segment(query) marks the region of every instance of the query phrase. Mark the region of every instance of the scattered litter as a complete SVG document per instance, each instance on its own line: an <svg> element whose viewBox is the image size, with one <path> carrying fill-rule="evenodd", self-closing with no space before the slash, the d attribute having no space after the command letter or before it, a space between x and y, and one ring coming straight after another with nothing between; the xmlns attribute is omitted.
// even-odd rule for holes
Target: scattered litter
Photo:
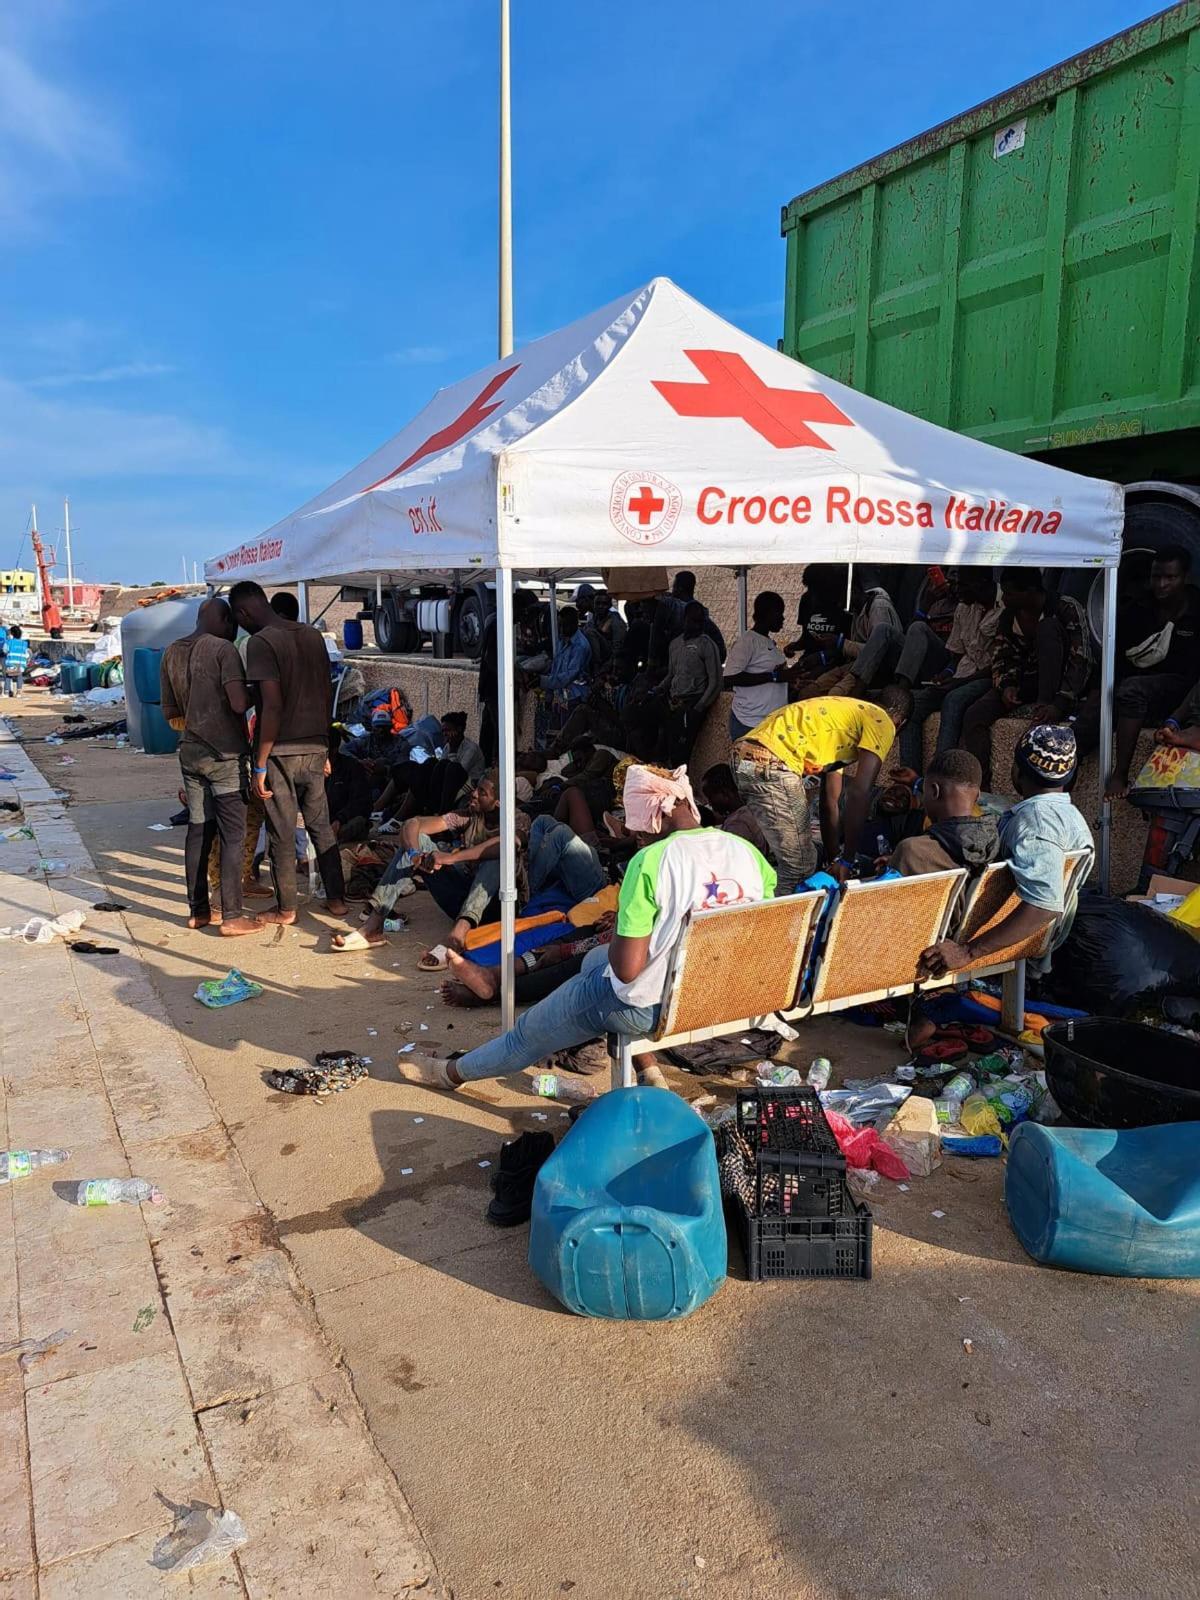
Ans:
<svg viewBox="0 0 1200 1600"><path fill-rule="evenodd" d="M27 875L60 876L66 875L69 870L69 864L65 860L46 858L40 858L37 863L27 869Z"/></svg>
<svg viewBox="0 0 1200 1600"><path fill-rule="evenodd" d="M414 1042L411 1042L398 1048L397 1054L402 1054L409 1053L415 1050L416 1047Z"/></svg>
<svg viewBox="0 0 1200 1600"><path fill-rule="evenodd" d="M53 919L38 916L32 917L20 928L9 927L0 929L0 939L17 940L30 944L43 945L51 943L56 936L65 938L79 929L86 921L86 911L73 910Z"/></svg>
<svg viewBox="0 0 1200 1600"><path fill-rule="evenodd" d="M534 1090L538 1096L570 1104L588 1104L596 1098L597 1090L588 1079L550 1072L542 1072L533 1079Z"/></svg>
<svg viewBox="0 0 1200 1600"><path fill-rule="evenodd" d="M530 1114L536 1120L544 1121L548 1120L548 1114L546 1113L536 1111Z"/></svg>
<svg viewBox="0 0 1200 1600"><path fill-rule="evenodd" d="M149 831L172 831L171 824L158 822L147 826Z"/></svg>
<svg viewBox="0 0 1200 1600"><path fill-rule="evenodd" d="M0 1151L0 1184L15 1181L44 1166L63 1164L70 1159L70 1151L63 1149L22 1149L16 1150Z"/></svg>
<svg viewBox="0 0 1200 1600"><path fill-rule="evenodd" d="M944 1210L936 1209L931 1212L931 1215L935 1218L940 1219L944 1218L946 1214Z"/></svg>
<svg viewBox="0 0 1200 1600"><path fill-rule="evenodd" d="M6 830L0 834L0 838L7 842L34 838L33 829L25 825Z"/></svg>
<svg viewBox="0 0 1200 1600"><path fill-rule="evenodd" d="M962 1346L965 1354L972 1355L974 1351L974 1347L972 1339L968 1337L964 1337L962 1341Z"/></svg>
<svg viewBox="0 0 1200 1600"><path fill-rule="evenodd" d="M40 1340L27 1338L12 1342L0 1348L0 1354L6 1354L21 1350L18 1363L22 1372L27 1372L30 1368L42 1355L50 1353L71 1337L74 1330L61 1328L53 1333Z"/></svg>
<svg viewBox="0 0 1200 1600"><path fill-rule="evenodd" d="M966 1295L962 1295L957 1297L959 1304L966 1303L970 1301L971 1297Z"/></svg>
<svg viewBox="0 0 1200 1600"><path fill-rule="evenodd" d="M119 946L101 945L89 940L75 940L67 946L73 953L83 955L90 955L111 956L120 954Z"/></svg>
<svg viewBox="0 0 1200 1600"><path fill-rule="evenodd" d="M401 1168L401 1175L407 1176L408 1175L412 1175L414 1170L410 1167L406 1168Z"/></svg>
<svg viewBox="0 0 1200 1600"><path fill-rule="evenodd" d="M260 997L263 992L263 986L246 978L238 969L231 969L224 979L201 981L193 997L209 1008L222 1008L250 998Z"/></svg>
<svg viewBox="0 0 1200 1600"><path fill-rule="evenodd" d="M909 1192L910 1189L910 1185L902 1182L898 1184L898 1189L902 1192Z"/></svg>
<svg viewBox="0 0 1200 1600"><path fill-rule="evenodd" d="M329 1051L318 1054L315 1065L273 1070L267 1073L266 1080L271 1087L288 1094L315 1096L321 1099L330 1094L343 1092L355 1082L367 1076L366 1065L356 1054L342 1051Z"/></svg>
<svg viewBox="0 0 1200 1600"><path fill-rule="evenodd" d="M75 1194L75 1205L82 1207L100 1207L124 1203L129 1204L148 1203L158 1205L165 1203L165 1195L147 1179L132 1177L84 1180L78 1184Z"/></svg>
<svg viewBox="0 0 1200 1600"><path fill-rule="evenodd" d="M220 1512L214 1507L194 1499L188 1507L175 1507L176 1519L174 1527L155 1544L149 1563L163 1572L178 1573L190 1571L211 1560L227 1556L247 1542L249 1536L241 1518L231 1510Z"/></svg>
<svg viewBox="0 0 1200 1600"><path fill-rule="evenodd" d="M108 913L119 913L128 909L127 904L114 901L102 901L94 904L92 909Z"/></svg>
<svg viewBox="0 0 1200 1600"><path fill-rule="evenodd" d="M477 1165L481 1168L489 1168L492 1164L490 1160L480 1160Z"/></svg>
<svg viewBox="0 0 1200 1600"><path fill-rule="evenodd" d="M71 765L76 764L76 758L70 756L59 759L58 765Z"/></svg>
<svg viewBox="0 0 1200 1600"><path fill-rule="evenodd" d="M698 1570L704 1570L707 1565L706 1559L698 1554L694 1558L694 1564Z"/></svg>
<svg viewBox="0 0 1200 1600"><path fill-rule="evenodd" d="M360 1059L365 1067L373 1064L373 1058L368 1056L362 1056Z"/></svg>
<svg viewBox="0 0 1200 1600"><path fill-rule="evenodd" d="M367 1032L369 1036L377 1036L378 1029L372 1028L368 1028Z"/></svg>
<svg viewBox="0 0 1200 1600"><path fill-rule="evenodd" d="M766 1087L797 1087L803 1084L804 1080L797 1067L763 1061L756 1064L755 1070L758 1083Z"/></svg>
<svg viewBox="0 0 1200 1600"><path fill-rule="evenodd" d="M416 1116L412 1119L415 1124L422 1124L425 1119L423 1116Z"/></svg>
<svg viewBox="0 0 1200 1600"><path fill-rule="evenodd" d="M420 1023L420 1031L429 1031L429 1026L424 1023Z"/></svg>

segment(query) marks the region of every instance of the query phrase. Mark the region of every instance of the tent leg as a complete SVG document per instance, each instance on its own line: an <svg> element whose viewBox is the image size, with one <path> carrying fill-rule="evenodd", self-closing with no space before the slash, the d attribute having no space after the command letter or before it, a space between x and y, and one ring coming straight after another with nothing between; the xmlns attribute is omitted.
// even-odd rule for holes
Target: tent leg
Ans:
<svg viewBox="0 0 1200 1600"><path fill-rule="evenodd" d="M515 1020L515 961L516 877L515 776L516 736L514 674L513 577L511 569L497 568L496 573L497 632L499 688L501 867L501 988L502 1028L506 1032L513 1027Z"/></svg>
<svg viewBox="0 0 1200 1600"><path fill-rule="evenodd" d="M746 566L741 566L736 569L737 579L737 596L740 633L746 633L749 627L748 588L748 570Z"/></svg>
<svg viewBox="0 0 1200 1600"><path fill-rule="evenodd" d="M1115 659L1115 640L1118 568L1110 565L1104 570L1101 705L1099 756L1099 779L1101 796L1099 862L1101 892L1108 894L1110 887L1112 806L1103 796L1113 762Z"/></svg>
<svg viewBox="0 0 1200 1600"><path fill-rule="evenodd" d="M549 617L552 655L556 655L559 647L558 598L557 583L552 577L549 581L549 602L550 612Z"/></svg>
<svg viewBox="0 0 1200 1600"><path fill-rule="evenodd" d="M1007 1031L1018 1037L1024 1029L1026 964L1024 960L1018 960L1012 969L1003 974L1002 983L1001 1025Z"/></svg>
<svg viewBox="0 0 1200 1600"><path fill-rule="evenodd" d="M309 596L309 587L307 581L298 581L297 586L297 596L299 608L299 620L303 623L307 623L310 619Z"/></svg>

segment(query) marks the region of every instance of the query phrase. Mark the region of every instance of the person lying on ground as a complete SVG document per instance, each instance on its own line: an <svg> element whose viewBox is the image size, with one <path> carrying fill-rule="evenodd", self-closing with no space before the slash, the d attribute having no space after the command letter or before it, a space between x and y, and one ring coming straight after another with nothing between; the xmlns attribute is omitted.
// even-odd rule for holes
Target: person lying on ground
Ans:
<svg viewBox="0 0 1200 1600"><path fill-rule="evenodd" d="M553 810L554 819L565 823L585 841L593 843L605 812L613 803L612 773L618 761L611 751L595 747L588 741L578 741L572 752L572 762L563 774L565 781Z"/></svg>
<svg viewBox="0 0 1200 1600"><path fill-rule="evenodd" d="M226 600L213 597L199 606L194 633L168 644L160 664L161 709L168 722L181 733L178 752L188 816L185 861L190 929L219 924L223 936L247 935L262 928L261 920L243 913L243 859L247 814L245 797L248 745L245 716L251 702L241 658L233 642L238 629ZM218 835L221 843L220 913L211 908L208 861Z"/></svg>
<svg viewBox="0 0 1200 1600"><path fill-rule="evenodd" d="M958 597L948 638L943 647L927 621L917 620L907 630L894 681L914 691L914 711L900 738L900 760L919 773L923 767L923 725L930 716L940 711L936 753L958 747L966 710L992 687L991 667L995 636L1000 617L994 574L991 568L964 567L958 570Z"/></svg>
<svg viewBox="0 0 1200 1600"><path fill-rule="evenodd" d="M329 767L325 782L331 825L340 846L365 839L369 831L372 805L372 789L370 775L364 764L344 748L341 727L334 725L329 732Z"/></svg>
<svg viewBox="0 0 1200 1600"><path fill-rule="evenodd" d="M590 927L580 928L570 936L514 957L515 997L519 1005L535 1003L561 986L581 970L585 956L593 949L609 943L615 927L615 913L605 913ZM451 975L442 986L441 997L450 1006L472 1008L495 1003L500 997L501 969L499 965L486 965L471 959L470 953L450 950L447 957L448 970Z"/></svg>
<svg viewBox="0 0 1200 1600"><path fill-rule="evenodd" d="M952 749L932 758L922 792L923 809L927 825L924 831L900 840L886 864L906 877L966 867L973 876L998 857L999 833L996 817L980 813L978 805L982 773L977 759L967 751Z"/></svg>
<svg viewBox="0 0 1200 1600"><path fill-rule="evenodd" d="M1000 717L1016 717L1034 724L1050 724L1073 713L1087 688L1093 665L1088 621L1079 602L1068 596L1048 593L1040 570L1033 568L1005 568L999 577L1003 609L998 620L992 656L992 686L968 707L963 717L961 745L976 755L983 771L985 787L991 787L991 729Z"/></svg>
<svg viewBox="0 0 1200 1600"><path fill-rule="evenodd" d="M918 961L918 976L939 977L1028 939L1060 917L1054 948L1068 936L1077 903L1077 890L1067 891L1065 864L1068 853L1094 848L1091 833L1068 792L1077 770L1077 746L1071 726L1040 724L1027 730L1016 747L1011 780L1021 798L1001 818L999 859L1009 862L1021 904L994 927L965 943L947 939L924 949ZM1049 954L1029 963L1032 972L1044 972L1049 967Z"/></svg>
<svg viewBox="0 0 1200 1600"><path fill-rule="evenodd" d="M876 703L845 697L820 697L792 703L772 715L733 746L732 763L738 791L768 841L779 876L780 893L791 893L812 871L817 857L811 837L810 802L805 779L820 778L820 825L827 869L842 882L850 874L880 768L911 711L912 697L908 691L893 685L881 692ZM855 770L848 784L844 784L842 769L853 763Z"/></svg>
<svg viewBox="0 0 1200 1600"><path fill-rule="evenodd" d="M754 598L752 626L738 637L725 663L724 689L733 690L730 717L730 740L743 737L766 717L785 706L789 697L787 682L788 670L786 657L772 636L784 627L785 608L782 596L772 591L763 591Z"/></svg>
<svg viewBox="0 0 1200 1600"><path fill-rule="evenodd" d="M299 813L315 848L328 911L337 916L345 915L344 878L336 838L330 825L324 783L328 754L328 731L332 718L332 688L328 656L321 635L307 624L293 623L273 612L260 585L244 579L232 587L228 601L238 622L250 636L246 649L246 676L256 700L255 750L251 788L263 803L278 908L261 913L265 921L291 925L298 915L294 828Z"/></svg>
<svg viewBox="0 0 1200 1600"><path fill-rule="evenodd" d="M688 916L721 904L762 901L775 892L775 873L763 856L745 841L713 829L702 829L687 776L664 778L643 767L630 768L623 793L628 827L648 841L631 862L621 887L616 930L608 947L590 951L576 977L522 1014L510 1032L455 1059L415 1052L397 1058L400 1077L425 1086L453 1089L471 1081L519 1072L553 1053L613 1032L631 1038L651 1033L656 1026L674 949Z"/></svg>
<svg viewBox="0 0 1200 1600"><path fill-rule="evenodd" d="M708 768L701 781L701 796L716 820L716 826L749 842L765 856L769 857L770 853L766 837L750 809L743 801L728 763L720 763Z"/></svg>

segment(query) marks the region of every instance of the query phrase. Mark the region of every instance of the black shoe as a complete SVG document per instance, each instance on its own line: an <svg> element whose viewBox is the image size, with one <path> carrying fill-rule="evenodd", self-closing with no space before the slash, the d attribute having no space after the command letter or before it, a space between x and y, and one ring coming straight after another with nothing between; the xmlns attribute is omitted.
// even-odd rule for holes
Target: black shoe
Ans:
<svg viewBox="0 0 1200 1600"><path fill-rule="evenodd" d="M499 1164L493 1183L495 1194L487 1209L486 1216L494 1225L505 1227L519 1225L528 1221L531 1215L532 1199L537 1173L555 1148L555 1138L551 1132L525 1132L515 1141L502 1147Z"/></svg>

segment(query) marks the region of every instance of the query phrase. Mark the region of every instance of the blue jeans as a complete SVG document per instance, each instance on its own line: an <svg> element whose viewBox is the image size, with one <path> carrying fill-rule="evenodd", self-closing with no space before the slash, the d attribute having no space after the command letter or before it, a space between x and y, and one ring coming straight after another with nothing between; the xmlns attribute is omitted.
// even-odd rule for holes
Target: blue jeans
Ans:
<svg viewBox="0 0 1200 1600"><path fill-rule="evenodd" d="M516 1073L543 1060L551 1054L614 1032L632 1038L649 1035L657 1025L660 1006L640 1007L628 1005L617 997L607 972L608 950L604 946L588 952L581 973L523 1013L512 1030L501 1037L471 1051L454 1061L455 1069L464 1082Z"/></svg>
<svg viewBox="0 0 1200 1600"><path fill-rule="evenodd" d="M530 898L534 897L554 879L558 882L575 905L600 891L607 881L596 849L584 842L568 825L543 814L533 821L530 831L527 854Z"/></svg>
<svg viewBox="0 0 1200 1600"><path fill-rule="evenodd" d="M729 716L729 734L731 743L745 737L751 730L751 725L746 725L740 722L731 709Z"/></svg>
<svg viewBox="0 0 1200 1600"><path fill-rule="evenodd" d="M949 685L930 685L917 688L913 691L913 714L900 733L900 761L920 773L923 769L923 727L926 720L940 708L941 718L936 746L937 755L961 745L964 716L969 708L992 687L991 676L984 675L966 680L956 680Z"/></svg>
<svg viewBox="0 0 1200 1600"><path fill-rule="evenodd" d="M816 850L812 837L810 803L805 783L802 777L778 761L760 763L749 759L738 760L733 769L738 792L765 835L778 876L776 895L790 895L812 872L816 864Z"/></svg>

